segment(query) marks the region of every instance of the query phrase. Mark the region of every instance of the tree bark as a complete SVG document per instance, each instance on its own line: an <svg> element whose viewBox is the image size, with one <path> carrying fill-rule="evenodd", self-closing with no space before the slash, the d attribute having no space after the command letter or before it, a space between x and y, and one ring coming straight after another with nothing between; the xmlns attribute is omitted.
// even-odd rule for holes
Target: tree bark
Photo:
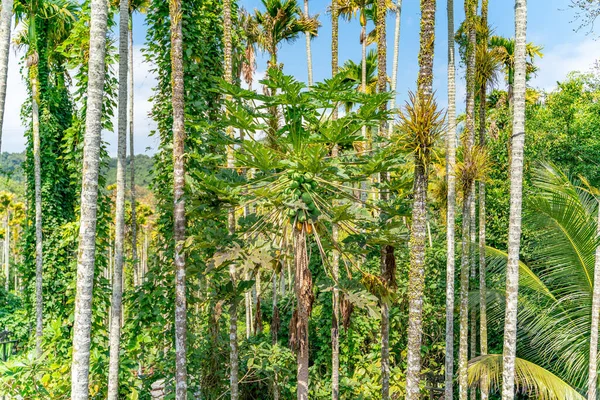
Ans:
<svg viewBox="0 0 600 400"><path fill-rule="evenodd" d="M43 243L42 218L41 168L40 139L39 102L40 97L39 92L38 73L37 64L30 66L30 78L32 94L32 126L33 142L34 164L35 208L35 236L36 244L35 251L36 273L36 353L38 357L42 355L43 321Z"/></svg>
<svg viewBox="0 0 600 400"><path fill-rule="evenodd" d="M377 0L377 9L386 11L378 13L376 22L377 44L378 68L378 77L377 88L379 93L384 93L387 89L387 73L386 60L387 54L386 31L386 16L387 6L385 0ZM389 383L390 375L389 352L389 304L385 301L381 301L382 318L381 325L381 350L382 400L389 400ZM393 266L387 264L388 257L387 256L388 248L393 259L393 247L385 245L382 249L382 254L380 266L382 276L386 285L391 286L395 272L395 267L390 271L388 267ZM387 133L387 127L384 120L379 127L379 133L383 138ZM385 181L387 177L386 173L381 173L380 180ZM386 198L386 193L380 193L382 200ZM366 41L366 37L363 37L363 41ZM384 110L388 105L384 105ZM385 278L392 278L387 280Z"/></svg>
<svg viewBox="0 0 600 400"><path fill-rule="evenodd" d="M332 400L339 400L339 329L340 309L339 280L339 267L340 255L338 251L334 248L332 252L332 276L334 281L334 285L332 295L333 306L332 325L331 335L332 347ZM338 243L339 235L339 229L337 224L333 224L332 229L332 241L334 245ZM336 145L333 150L332 155L333 159L338 157L338 146Z"/></svg>
<svg viewBox="0 0 600 400"><path fill-rule="evenodd" d="M77 273L77 292L75 302L75 309L73 335L73 351L71 373L71 399L76 400L87 400L89 396L89 374L90 342L95 255L97 214L98 180L100 157L103 97L105 74L105 60L107 25L107 0L92 0L91 7L90 40L88 78L86 124L84 139L83 164L83 175L81 193L81 208Z"/></svg>
<svg viewBox="0 0 600 400"><path fill-rule="evenodd" d="M137 228L135 174L135 160L134 137L134 79L133 64L134 60L133 47L133 22L130 14L129 16L130 25L129 28L129 49L128 54L129 88L128 92L129 114L129 135L130 161L129 165L130 171L131 221L132 263L132 268L137 278L137 284L141 284L141 280L142 272L139 263L137 251Z"/></svg>
<svg viewBox="0 0 600 400"><path fill-rule="evenodd" d="M119 400L119 362L122 310L123 273L124 257L125 225L125 194L127 142L127 105L128 99L127 95L128 87L128 29L129 15L128 0L120 0L119 21L119 78L118 101L118 119L116 195L115 240L115 256L112 285L111 320L109 335L109 363L108 386L108 400Z"/></svg>
<svg viewBox="0 0 600 400"><path fill-rule="evenodd" d="M174 176L173 188L174 192L174 230L175 252L174 262L175 266L175 331L176 365L175 381L176 391L176 400L187 400L187 331L186 272L186 264L183 243L186 237L186 219L184 194L185 186L185 148L184 93L183 47L182 30L182 0L170 0L171 40L172 98L173 122L173 154Z"/></svg>
<svg viewBox="0 0 600 400"><path fill-rule="evenodd" d="M486 189L485 180L479 181L479 284L480 306L480 349L481 355L488 355L487 320L487 297L486 274ZM486 112L487 102L486 83L482 83L480 90L480 99L479 118L480 122L479 137L479 143L481 148L486 147ZM485 39L481 45L487 50L488 16L488 0L482 0L481 18L482 25L486 33ZM487 380L483 380L480 385L481 397L482 400L487 400L489 396L488 392L489 390Z"/></svg>
<svg viewBox="0 0 600 400"><path fill-rule="evenodd" d="M594 281L592 301L591 329L590 340L589 364L588 369L588 389L587 400L596 400L597 385L598 345L598 334L600 315L600 245L596 248L594 272ZM600 202L598 202L597 233L600 237Z"/></svg>
<svg viewBox="0 0 600 400"><path fill-rule="evenodd" d="M503 375L502 396L503 400L513 400L515 395L514 385L515 379L515 367L517 332L517 315L520 243L521 235L522 187L523 171L523 154L525 138L525 105L526 83L526 38L527 16L527 0L515 0L515 76L513 92L513 132L511 140L510 175L510 213L508 239L508 254L506 278L506 299L503 356Z"/></svg>
<svg viewBox="0 0 600 400"><path fill-rule="evenodd" d="M446 234L447 242L446 300L446 340L445 363L445 400L453 400L454 354L454 312L455 290L455 220L456 186L455 168L456 158L456 106L455 57L454 30L454 0L447 0L448 29L448 108L447 115L448 121L446 165L447 181L447 230Z"/></svg>
<svg viewBox="0 0 600 400"><path fill-rule="evenodd" d="M238 363L239 354L238 347L237 316L237 310L238 304L237 293L234 293L230 306L230 384L231 400L237 400L239 396ZM224 27L223 25L224 39L224 78L227 83L233 83L232 74L232 33L231 4L231 0L224 0L223 5ZM234 150L233 145L227 145L227 167L235 174L234 155ZM235 209L231 207L228 211L228 229L231 236L235 235ZM232 264L229 269L230 277L235 291L237 283L236 265ZM234 137L234 128L229 125L226 129L227 134L233 141Z"/></svg>
<svg viewBox="0 0 600 400"><path fill-rule="evenodd" d="M412 400L420 399L421 351L423 328L423 295L425 279L425 258L427 231L427 214L428 160L423 156L416 156L415 161L413 195L412 221L409 246L410 250L410 265L408 281L408 295L409 305L406 386L406 400ZM419 61L419 67L417 101L422 101L432 95L435 23L436 0L421 0L421 23Z"/></svg>
<svg viewBox="0 0 600 400"><path fill-rule="evenodd" d="M470 245L470 285L475 286L477 275L477 254L475 251L477 232L476 205L475 203L476 199L476 187L475 182L473 182L472 189L472 195L470 209L470 229L469 231L470 237L469 241ZM470 307L470 359L476 358L477 346L477 313L475 307ZM476 400L477 393L476 388L470 388L470 396L471 400ZM473 287L469 290L474 290L477 288Z"/></svg>
<svg viewBox="0 0 600 400"><path fill-rule="evenodd" d="M397 92L398 63L400 44L401 20L402 0L396 0L395 14L394 47L394 54L392 67L391 86L391 90L394 94L390 102L390 108L392 111L395 107ZM391 136L393 128L393 124L389 124L388 129L388 136Z"/></svg>
<svg viewBox="0 0 600 400"><path fill-rule="evenodd" d="M14 0L2 0L2 7L0 11L0 150L1 148L2 140L3 124L5 105L7 82L9 55L10 46L11 28Z"/></svg>
<svg viewBox="0 0 600 400"><path fill-rule="evenodd" d="M298 344L297 359L297 400L308 400L309 384L309 334L308 329L309 319L312 308L313 297L312 288L312 277L309 268L309 263L306 240L306 226L304 223L301 229L294 228L295 282L295 288L297 303L296 335Z"/></svg>
<svg viewBox="0 0 600 400"><path fill-rule="evenodd" d="M332 294L332 326L331 330L332 352L332 400L339 400L339 330L340 308L340 302L338 285L339 275L339 253L335 250L332 255L332 273L334 282L334 286ZM332 76L336 75L338 71L338 20L339 16L338 9L338 0L334 0L331 7L332 23ZM338 236L338 227L334 225L332 228L332 240L337 244ZM333 150L333 157L338 157L338 148L336 145ZM333 113L332 118L337 118L338 114L337 108ZM363 58L365 50L363 45ZM363 82L363 91L364 89L364 80Z"/></svg>
<svg viewBox="0 0 600 400"><path fill-rule="evenodd" d="M468 297L469 289L469 272L473 266L471 238L472 208L474 204L475 187L472 177L466 175L463 179L463 191L468 194L465 198L463 206L461 271L460 312L459 364L459 400L466 400L468 395L467 369L468 365L469 317ZM473 153L475 133L474 108L475 86L475 56L476 36L475 21L477 5L476 0L465 0L466 26L468 30L467 63L467 73L466 130L464 142L465 163L469 163Z"/></svg>
<svg viewBox="0 0 600 400"><path fill-rule="evenodd" d="M311 42L311 34L305 31L306 47L307 58L308 80L308 85L309 87L313 85L313 70L312 65ZM309 11L308 0L304 0L304 10L305 18L309 19Z"/></svg>

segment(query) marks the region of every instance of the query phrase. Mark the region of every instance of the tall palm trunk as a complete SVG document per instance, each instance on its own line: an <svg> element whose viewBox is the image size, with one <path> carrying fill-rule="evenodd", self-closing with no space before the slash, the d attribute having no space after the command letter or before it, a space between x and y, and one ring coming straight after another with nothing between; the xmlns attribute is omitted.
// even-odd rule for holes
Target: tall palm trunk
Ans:
<svg viewBox="0 0 600 400"><path fill-rule="evenodd" d="M334 282L334 286L332 294L332 326L331 331L332 353L332 400L339 400L339 342L340 298L338 286L339 274L339 253L334 250L332 264L332 273ZM331 13L332 17L332 77L338 73L338 23L339 21L338 0L333 0ZM338 237L338 228L335 224L332 228L332 233L333 241L337 243ZM338 157L338 146L333 149L333 157ZM337 109L334 110L332 118L337 118L338 114Z"/></svg>
<svg viewBox="0 0 600 400"><path fill-rule="evenodd" d="M392 70L391 85L391 90L394 94L391 100L390 105L390 109L394 110L395 106L397 86L398 63L400 44L401 18L402 4L402 0L397 0L395 10L394 10L396 15L395 19L394 42L394 53ZM393 128L393 124L389 124L388 129L388 135L391 136Z"/></svg>
<svg viewBox="0 0 600 400"><path fill-rule="evenodd" d="M230 345L230 391L232 400L237 400L239 396L238 387L238 359L239 355L238 348L237 315L238 298L234 295L231 300L230 309L230 327L229 331ZM231 0L223 0L223 10L224 22L223 26L224 38L224 77L226 82L231 84L233 82L232 75L232 33L231 4ZM227 167L235 173L234 156L234 149L232 145L227 145ZM228 227L230 235L235 234L235 208L230 208L228 212ZM236 286L236 267L232 264L229 269L230 276L234 289ZM234 140L234 127L228 126L226 130L229 137Z"/></svg>
<svg viewBox="0 0 600 400"><path fill-rule="evenodd" d="M487 297L486 274L486 191L485 180L480 180L479 185L479 278L480 310L480 351L482 356L488 354L487 316ZM486 112L487 102L486 83L482 81L480 89L479 122L479 143L482 149L486 144ZM487 50L488 22L488 0L482 0L481 17L481 23L486 35L481 45ZM482 400L488 400L488 386L487 381L482 381L480 387Z"/></svg>
<svg viewBox="0 0 600 400"><path fill-rule="evenodd" d="M515 0L515 75L513 93L513 125L511 145L510 170L510 213L508 239L508 255L506 277L506 299L503 356L503 377L502 396L503 400L514 400L515 365L516 351L518 287L519 271L519 258L521 231L522 190L523 168L523 154L525 138L525 105L526 83L526 38L527 16L527 0Z"/></svg>
<svg viewBox="0 0 600 400"><path fill-rule="evenodd" d="M378 78L377 87L379 93L384 93L387 88L387 74L386 59L387 55L386 30L386 13L387 9L385 0L377 0L377 9L378 9L376 25L378 66ZM390 367L389 356L389 303L382 300L381 305L382 318L381 325L381 364L382 386L382 400L389 400L389 394ZM389 288L394 285L395 271L395 264L394 247L385 245L382 249L380 265L381 275ZM379 127L379 134L386 137L387 131L387 127L384 120ZM387 175L382 173L380 179L383 181L387 180ZM382 200L386 199L387 193L381 193ZM384 110L388 105L383 105Z"/></svg>
<svg viewBox="0 0 600 400"><path fill-rule="evenodd" d="M447 115L448 121L447 144L447 163L446 167L447 177L447 230L446 234L447 240L446 300L446 339L445 366L445 400L453 400L454 352L454 312L455 290L455 214L456 192L455 161L456 153L456 104L455 59L454 28L454 0L447 0L448 29L448 108Z"/></svg>
<svg viewBox="0 0 600 400"><path fill-rule="evenodd" d="M35 249L36 273L36 353L39 358L42 353L43 321L43 248L42 223L42 204L41 181L40 129L39 112L39 100L40 102L39 90L37 56L35 53L31 59L30 71L29 69L32 94L32 122L34 165L35 207L35 233L36 245Z"/></svg>
<svg viewBox="0 0 600 400"><path fill-rule="evenodd" d="M591 331L590 338L590 346L588 372L588 389L587 400L596 400L597 383L598 373L597 375L598 355L598 334L600 315L600 245L596 248L594 272L594 281L592 301ZM600 237L600 200L598 203L597 232Z"/></svg>
<svg viewBox="0 0 600 400"><path fill-rule="evenodd" d="M122 308L123 274L125 230L125 193L127 141L127 127L128 53L128 23L129 19L128 6L128 0L120 0L119 31L119 80L118 103L118 120L116 196L115 243L115 257L112 284L111 319L109 338L110 348L108 386L108 400L119 400L119 362Z"/></svg>
<svg viewBox="0 0 600 400"><path fill-rule="evenodd" d="M297 302L296 320L297 356L297 400L308 400L309 358L309 339L308 324L313 302L312 283L312 278L309 266L309 260L307 251L306 236L306 224L302 224L301 229L294 228L295 287Z"/></svg>
<svg viewBox="0 0 600 400"><path fill-rule="evenodd" d="M305 31L306 47L307 58L308 80L308 85L311 86L313 85L313 72L312 65L311 42L311 34ZM305 18L309 19L309 11L308 0L304 0L304 10Z"/></svg>
<svg viewBox="0 0 600 400"><path fill-rule="evenodd" d="M461 266L460 283L460 327L459 350L459 400L466 400L468 388L467 375L469 331L469 309L468 305L469 277L470 268L474 268L472 256L471 231L472 209L475 198L475 189L473 179L467 170L466 175L462 177L465 196L463 208ZM475 56L476 36L475 21L477 1L473 0L465 0L466 25L468 30L467 63L467 78L466 131L464 142L465 166L471 164L473 153L475 129L474 113L475 77Z"/></svg>
<svg viewBox="0 0 600 400"><path fill-rule="evenodd" d="M421 352L423 325L423 297L425 274L425 252L427 232L427 197L428 179L426 159L418 153L415 159L412 220L410 239L410 263L408 289L409 306L406 385L406 400L415 400L420 398ZM423 101L432 95L434 48L436 0L421 0L421 22L417 102Z"/></svg>
<svg viewBox="0 0 600 400"><path fill-rule="evenodd" d="M2 3L0 13L0 147L1 149L3 121L5 105L9 55L12 17L14 0L2 0Z"/></svg>
<svg viewBox="0 0 600 400"><path fill-rule="evenodd" d="M133 49L133 22L131 16L129 16L129 47L128 56L129 86L128 95L129 125L130 169L131 223L132 260L132 268L137 278L137 282L139 285L142 281L141 277L142 273L139 263L137 251L137 230L136 199L135 176L135 161L134 138L134 85L133 64L134 60Z"/></svg>
<svg viewBox="0 0 600 400"><path fill-rule="evenodd" d="M171 40L172 98L173 120L173 150L174 180L173 184L174 196L174 230L175 252L174 262L175 266L175 325L176 369L175 381L176 391L176 400L187 400L187 331L186 274L186 264L183 243L186 237L186 220L184 195L185 181L185 160L184 89L183 49L182 28L182 0L170 0Z"/></svg>
<svg viewBox="0 0 600 400"><path fill-rule="evenodd" d="M81 208L77 273L77 292L75 302L75 309L73 335L73 355L71 371L71 399L76 400L87 400L89 396L89 371L91 322L92 312L92 298L94 275L97 214L98 181L100 158L102 120L103 93L105 76L105 60L107 25L107 0L92 0L91 7L90 40L88 78L86 125L84 139L83 164L83 175L81 193Z"/></svg>
<svg viewBox="0 0 600 400"><path fill-rule="evenodd" d="M477 254L475 250L477 231L476 206L475 202L476 196L476 189L475 182L472 183L472 197L470 207L470 214L469 219L470 225L469 234L470 238L469 240L470 248L469 252L470 258L470 284L475 285L475 281L477 277ZM476 358L477 346L477 313L475 307L471 307L470 314L470 359ZM471 388L470 395L471 400L476 400L477 392L475 388ZM475 288L471 288L470 290L475 290Z"/></svg>

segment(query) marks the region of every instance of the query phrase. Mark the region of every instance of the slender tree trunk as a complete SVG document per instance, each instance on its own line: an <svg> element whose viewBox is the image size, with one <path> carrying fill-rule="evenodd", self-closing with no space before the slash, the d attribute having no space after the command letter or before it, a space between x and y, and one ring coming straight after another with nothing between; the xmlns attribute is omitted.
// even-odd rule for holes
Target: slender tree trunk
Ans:
<svg viewBox="0 0 600 400"><path fill-rule="evenodd" d="M421 351L423 328L423 296L425 276L425 257L427 230L427 213L428 161L425 156L415 157L412 220L410 239L410 263L408 289L409 307L408 327L406 400L415 400L420 399ZM436 0L421 0L421 21L418 86L417 101L423 101L432 95L434 48Z"/></svg>
<svg viewBox="0 0 600 400"><path fill-rule="evenodd" d="M313 298L312 287L312 277L309 267L309 263L306 240L306 224L303 224L301 229L294 228L294 248L295 270L295 289L297 301L296 336L298 344L297 365L297 400L308 400L309 384L309 334L308 329L309 319L312 307Z"/></svg>
<svg viewBox="0 0 600 400"><path fill-rule="evenodd" d="M118 104L118 132L116 192L115 246L115 256L112 287L111 318L109 337L109 353L108 400L119 400L119 362L122 310L123 273L125 232L125 195L127 140L127 125L128 57L128 30L129 15L128 0L120 0L119 21L119 81Z"/></svg>
<svg viewBox="0 0 600 400"><path fill-rule="evenodd" d="M235 293L231 300L230 309L230 384L231 400L237 400L239 396L238 385L239 387L238 376L238 360L239 356L238 347L237 316L238 300ZM223 5L224 27L223 25L224 37L224 78L227 83L233 83L232 74L232 33L231 4L231 0L224 0ZM235 174L234 155L234 149L232 145L227 145L227 167ZM235 208L230 208L228 212L228 229L231 236L235 235ZM236 265L232 264L229 269L230 277L235 291L237 283ZM234 140L234 127L228 126L226 130L229 137Z"/></svg>
<svg viewBox="0 0 600 400"><path fill-rule="evenodd" d="M361 46L361 91L366 94L367 88L367 42L366 19L364 24L361 17L361 32L360 36ZM365 124L361 128L361 135L364 141L367 137L367 128ZM364 9L360 11L364 14ZM369 143L369 147L371 146Z"/></svg>
<svg viewBox="0 0 600 400"><path fill-rule="evenodd" d="M339 253L335 250L332 255L332 273L334 281L334 286L332 294L332 326L331 330L332 352L332 400L339 400L339 330L340 308L340 301L338 285L339 277ZM338 0L333 0L331 13L332 15L332 77L338 73L338 20L339 16L338 11ZM332 228L332 239L336 244L338 240L338 228L335 224ZM339 149L336 145L333 150L333 157L337 157ZM332 118L337 118L339 110L335 109Z"/></svg>
<svg viewBox="0 0 600 400"><path fill-rule="evenodd" d="M382 400L389 400L389 395L390 363L389 358L389 304L385 301L381 301L381 310L382 314L381 329L381 350ZM377 15L376 27L377 39L378 73L378 79L377 86L379 94L387 91L387 74L386 59L387 55L386 30L386 12L382 12ZM383 280L390 289L394 286L395 270L394 248L391 246L383 246L380 267ZM379 127L379 134L386 137L387 131L387 127L384 120ZM387 10L387 5L385 0L377 0L377 6L379 10ZM383 181L387 180L387 175L382 173L380 179ZM386 200L387 194L381 193L382 200ZM365 36L362 41L367 41ZM382 106L385 109L387 105Z"/></svg>
<svg viewBox="0 0 600 400"><path fill-rule="evenodd" d="M2 7L0 13L0 149L2 142L3 120L4 114L6 94L8 67L12 18L13 12L13 6L14 0L2 0Z"/></svg>
<svg viewBox="0 0 600 400"><path fill-rule="evenodd" d="M446 341L445 364L445 400L453 400L454 354L454 312L455 290L455 215L456 193L455 161L456 151L456 101L455 64L454 23L454 0L447 0L448 28L448 108L447 115L448 121L447 144L447 163L446 167L447 177L447 230L446 234L447 242L446 300Z"/></svg>
<svg viewBox="0 0 600 400"><path fill-rule="evenodd" d="M182 33L182 0L170 0L171 38L172 99L173 119L173 127L174 201L175 276L175 331L176 365L175 381L176 391L176 400L187 400L187 320L186 283L186 264L183 243L186 237L186 219L184 193L185 185L185 148L184 94L183 44Z"/></svg>
<svg viewBox="0 0 600 400"><path fill-rule="evenodd" d="M339 268L340 254L335 248L332 253L332 276L334 281L334 285L332 294L333 302L332 331L331 330L332 352L332 400L339 400L339 339L339 330L340 308L339 279ZM337 224L333 224L332 229L332 240L334 244L338 244L339 234L339 229ZM339 150L337 145L333 148L332 157L337 159Z"/></svg>
<svg viewBox="0 0 600 400"><path fill-rule="evenodd" d="M482 356L488 354L487 321L487 297L486 274L486 189L485 180L479 181L479 283L480 305L480 351ZM479 142L482 149L486 144L486 112L487 102L486 83L481 83L480 94L480 101L479 118L480 122L479 137ZM486 34L486 38L481 45L487 50L488 22L488 0L482 0L481 22ZM485 378L481 383L480 387L482 400L488 400L488 384Z"/></svg>
<svg viewBox="0 0 600 400"><path fill-rule="evenodd" d="M469 289L469 274L470 268L474 268L473 264L471 239L472 209L475 199L474 180L469 176L463 176L463 191L469 195L465 197L463 208L461 269L460 316L459 363L459 400L466 400L468 395L467 369L468 365L469 317L468 297ZM465 163L469 163L473 155L475 128L474 114L475 74L475 53L476 39L475 20L477 5L477 0L465 0L465 10L469 40L467 48L467 79L466 130L464 142L465 156Z"/></svg>
<svg viewBox="0 0 600 400"><path fill-rule="evenodd" d="M313 72L312 65L311 42L311 34L305 31L306 47L307 59L308 79L308 83L309 87L313 85ZM304 0L304 10L305 18L309 19L309 9L308 0Z"/></svg>
<svg viewBox="0 0 600 400"><path fill-rule="evenodd" d="M253 333L253 319L252 310L251 291L247 291L244 295L245 305L245 320L246 336L248 340ZM246 280L250 280L250 275L249 272L246 276Z"/></svg>
<svg viewBox="0 0 600 400"><path fill-rule="evenodd" d="M396 100L397 92L398 63L400 44L401 20L402 0L396 0L395 14L396 14L395 20L394 41L394 54L392 70L391 85L391 91L394 93L390 103L390 109L394 110ZM388 129L388 136L391 136L393 128L393 124L389 124Z"/></svg>
<svg viewBox="0 0 600 400"><path fill-rule="evenodd" d="M43 323L43 248L42 221L42 204L41 181L40 129L39 114L39 106L38 65L30 66L30 77L32 93L32 125L33 135L34 169L35 199L35 230L36 246L35 250L36 270L36 353L39 358L42 353Z"/></svg>
<svg viewBox="0 0 600 400"><path fill-rule="evenodd" d="M92 314L92 300L94 277L97 212L98 182L101 140L103 95L105 72L105 60L107 25L107 0L91 0L91 18L86 121L84 140L83 163L83 175L81 193L81 208L77 273L77 292L75 302L75 309L73 335L73 356L71 370L71 400L87 400L89 396L89 371L91 320Z"/></svg>
<svg viewBox="0 0 600 400"><path fill-rule="evenodd" d="M590 346L588 374L588 391L587 400L596 400L597 382L598 375L597 371L598 359L598 335L600 315L600 246L596 247L594 274L594 282L592 302L591 328L590 341ZM600 202L598 202L597 233L600 237Z"/></svg>
<svg viewBox="0 0 600 400"><path fill-rule="evenodd" d="M473 182L472 189L472 196L470 208L470 215L469 219L470 223L470 240L469 238L470 248L469 252L470 256L470 285L475 286L477 275L477 259L478 255L475 251L477 232L476 205L475 203L476 197L476 189L475 182ZM477 313L475 307L470 307L470 359L476 358L477 346ZM470 388L470 396L471 400L476 400L477 393L476 388ZM473 287L469 290L474 290L477 288Z"/></svg>
<svg viewBox="0 0 600 400"><path fill-rule="evenodd" d="M133 47L133 22L131 16L129 16L130 25L129 26L129 44L128 59L129 65L128 69L129 73L129 88L128 92L129 114L129 136L130 158L130 162L129 166L130 170L131 220L132 263L132 267L137 276L137 283L141 285L141 268L139 268L139 263L137 251L137 228L135 174L135 160L134 137L134 79L133 64L134 60Z"/></svg>
<svg viewBox="0 0 600 400"><path fill-rule="evenodd" d="M503 377L502 396L503 400L514 400L515 365L517 333L517 315L520 243L521 233L522 189L523 169L523 154L525 138L525 105L526 83L526 38L527 16L527 0L515 0L515 76L513 92L513 125L511 145L510 170L510 213L508 239L508 256L506 278L506 299L503 356Z"/></svg>

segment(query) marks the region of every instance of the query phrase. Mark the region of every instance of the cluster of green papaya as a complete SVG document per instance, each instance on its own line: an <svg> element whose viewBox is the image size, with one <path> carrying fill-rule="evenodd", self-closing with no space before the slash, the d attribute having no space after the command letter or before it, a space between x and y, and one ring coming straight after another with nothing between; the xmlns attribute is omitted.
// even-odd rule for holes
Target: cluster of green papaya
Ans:
<svg viewBox="0 0 600 400"><path fill-rule="evenodd" d="M288 216L291 223L295 222L304 223L311 219L315 221L321 213L316 206L310 192L316 190L318 186L313 174L309 172L303 174L298 172L289 172L288 177L290 180L290 186L284 190L284 194L290 197L293 202L300 200L306 205L306 209L292 208L288 209Z"/></svg>

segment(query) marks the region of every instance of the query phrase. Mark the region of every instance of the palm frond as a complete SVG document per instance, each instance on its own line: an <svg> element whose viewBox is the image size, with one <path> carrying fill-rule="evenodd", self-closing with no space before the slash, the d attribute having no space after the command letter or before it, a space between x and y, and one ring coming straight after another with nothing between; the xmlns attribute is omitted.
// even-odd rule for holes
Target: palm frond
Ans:
<svg viewBox="0 0 600 400"><path fill-rule="evenodd" d="M525 393L531 398L542 400L584 400L584 397L564 381L554 374L538 365L518 357L515 362L515 380L517 392ZM492 354L478 357L469 362L468 373L468 379L470 387L478 387L481 382L488 382L491 390L500 390L502 382L503 355Z"/></svg>

